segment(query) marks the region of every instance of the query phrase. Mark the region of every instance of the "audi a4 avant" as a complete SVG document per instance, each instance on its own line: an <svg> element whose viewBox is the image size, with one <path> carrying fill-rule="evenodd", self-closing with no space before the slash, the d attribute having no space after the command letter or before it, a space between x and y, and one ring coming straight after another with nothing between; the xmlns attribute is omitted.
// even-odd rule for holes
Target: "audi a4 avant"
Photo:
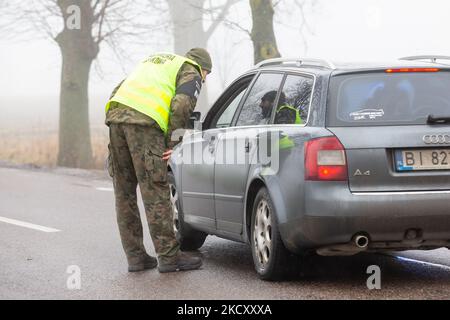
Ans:
<svg viewBox="0 0 450 320"><path fill-rule="evenodd" d="M200 249L208 234L250 244L255 267L260 278L268 280L279 279L297 269L310 253L322 255L352 255L365 251L369 252L450 247L450 67L439 60L450 58L439 56L416 56L378 64L338 64L318 59L274 59L264 61L238 78L226 89L203 119L201 128L189 132L174 151L168 166L175 230L183 250Z"/></svg>

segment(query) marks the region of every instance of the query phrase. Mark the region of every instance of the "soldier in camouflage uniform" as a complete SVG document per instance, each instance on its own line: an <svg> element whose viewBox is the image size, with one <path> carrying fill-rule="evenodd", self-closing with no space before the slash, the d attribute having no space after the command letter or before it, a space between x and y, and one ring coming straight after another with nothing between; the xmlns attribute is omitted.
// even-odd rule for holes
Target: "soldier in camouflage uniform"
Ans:
<svg viewBox="0 0 450 320"><path fill-rule="evenodd" d="M170 140L172 132L178 129L187 128L190 117L195 107L201 84L211 70L211 60L207 50L196 48L189 51L185 56L202 67L201 74L198 68L187 62L183 63L176 77L176 92L171 101L170 107L171 111L167 135L164 134L157 122L145 114L118 102L111 101L106 117L106 123L110 129L110 154L109 169L113 179L116 202L117 219L123 247L127 257L129 273L154 268L158 265L158 271L163 272L197 269L201 266L202 262L200 258L181 252L174 233L170 195L167 177L167 161L171 154L171 149L179 142ZM137 203L136 189L139 184L152 240L159 260L146 254L143 242L143 230ZM113 91L112 98L123 82Z"/></svg>

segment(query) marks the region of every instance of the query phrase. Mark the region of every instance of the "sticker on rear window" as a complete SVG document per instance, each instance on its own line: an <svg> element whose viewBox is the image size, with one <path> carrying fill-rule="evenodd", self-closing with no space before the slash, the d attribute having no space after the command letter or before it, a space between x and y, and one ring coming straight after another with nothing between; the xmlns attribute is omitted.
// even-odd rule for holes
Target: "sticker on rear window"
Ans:
<svg viewBox="0 0 450 320"><path fill-rule="evenodd" d="M383 117L385 113L383 109L364 109L362 110L361 110L350 113L350 117L355 121L362 120L375 120L380 117Z"/></svg>

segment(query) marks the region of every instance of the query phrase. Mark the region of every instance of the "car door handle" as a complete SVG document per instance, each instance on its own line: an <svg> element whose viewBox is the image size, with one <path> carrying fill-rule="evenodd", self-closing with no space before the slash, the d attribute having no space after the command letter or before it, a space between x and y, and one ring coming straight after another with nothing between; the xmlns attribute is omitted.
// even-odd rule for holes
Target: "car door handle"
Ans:
<svg viewBox="0 0 450 320"><path fill-rule="evenodd" d="M210 153L214 153L215 149L215 142L216 138L215 136L211 136L209 140L208 147L208 149Z"/></svg>
<svg viewBox="0 0 450 320"><path fill-rule="evenodd" d="M251 146L251 142L247 141L246 140L245 147L245 152L248 153L250 152Z"/></svg>

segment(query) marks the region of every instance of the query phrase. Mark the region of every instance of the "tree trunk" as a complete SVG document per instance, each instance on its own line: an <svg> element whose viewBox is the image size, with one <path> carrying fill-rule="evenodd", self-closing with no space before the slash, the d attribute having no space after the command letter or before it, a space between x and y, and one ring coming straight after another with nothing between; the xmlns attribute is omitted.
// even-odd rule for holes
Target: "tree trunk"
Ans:
<svg viewBox="0 0 450 320"><path fill-rule="evenodd" d="M188 52L191 48L198 47L206 49L208 40L203 27L203 12L201 8L203 8L205 0L190 0L186 1L174 0L168 0L168 3L173 27L174 51L176 54L183 55ZM197 103L196 109L203 112L209 109L207 87L205 83L202 88L200 96Z"/></svg>
<svg viewBox="0 0 450 320"><path fill-rule="evenodd" d="M251 33L251 37L254 49L254 63L256 64L267 59L280 57L274 32L273 24L274 8L271 0L250 0L250 3L252 14L253 25Z"/></svg>
<svg viewBox="0 0 450 320"><path fill-rule="evenodd" d="M168 0L169 8L173 24L174 50L176 54L183 55L190 49L196 47L201 47L206 49L207 45L207 40L203 26L203 13L202 9L204 5L204 0L189 0L185 1L173 0Z"/></svg>
<svg viewBox="0 0 450 320"><path fill-rule="evenodd" d="M89 119L89 109L88 92L89 76L92 63L98 54L99 48L92 36L92 23L94 19L90 1L76 0L59 0L58 4L64 17L64 21L67 21L67 7L74 4L80 7L81 11L81 29L69 29L65 23L63 31L57 36L56 40L61 50L62 62L60 104L59 143L58 166L78 168L91 168L93 164L92 148L91 143Z"/></svg>
<svg viewBox="0 0 450 320"><path fill-rule="evenodd" d="M92 152L89 121L88 85L90 69L92 61L81 59L66 49L61 48L62 58L61 90L60 97L59 145L58 165L63 167L88 168L92 167Z"/></svg>

